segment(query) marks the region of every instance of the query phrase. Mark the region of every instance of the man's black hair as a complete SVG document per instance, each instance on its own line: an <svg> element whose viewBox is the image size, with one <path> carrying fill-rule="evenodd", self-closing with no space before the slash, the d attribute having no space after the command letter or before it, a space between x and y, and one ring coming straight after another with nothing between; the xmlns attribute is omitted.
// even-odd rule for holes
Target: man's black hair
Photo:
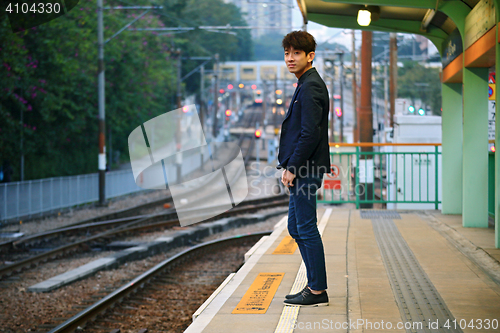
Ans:
<svg viewBox="0 0 500 333"><path fill-rule="evenodd" d="M292 47L297 50L301 50L305 52L306 56L311 52L314 52L316 48L316 41L312 35L305 31L297 30L299 31L293 31L289 33L283 38L282 43L282 47L285 49L289 49Z"/></svg>

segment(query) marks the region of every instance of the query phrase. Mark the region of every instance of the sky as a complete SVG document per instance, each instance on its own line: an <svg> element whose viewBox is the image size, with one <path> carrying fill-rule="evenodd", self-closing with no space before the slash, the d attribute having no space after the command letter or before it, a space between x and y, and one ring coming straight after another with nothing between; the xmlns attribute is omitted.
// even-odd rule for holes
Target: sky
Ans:
<svg viewBox="0 0 500 333"><path fill-rule="evenodd" d="M341 44L345 46L350 49L352 44L350 32L349 30L347 35L342 34L343 29L331 28L309 21L307 27L307 31L312 34L315 38L318 44L325 41L334 42ZM295 0L293 3L294 7L292 11L292 25L294 29L301 29L303 22L302 15ZM332 38L335 34L336 36Z"/></svg>

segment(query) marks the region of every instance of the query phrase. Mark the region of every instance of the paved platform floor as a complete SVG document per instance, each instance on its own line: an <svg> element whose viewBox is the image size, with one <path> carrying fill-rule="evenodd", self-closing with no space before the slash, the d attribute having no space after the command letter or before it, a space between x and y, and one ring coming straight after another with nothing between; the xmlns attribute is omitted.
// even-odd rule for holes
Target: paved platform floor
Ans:
<svg viewBox="0 0 500 333"><path fill-rule="evenodd" d="M284 296L291 292L301 265L299 249L290 255L272 253L284 237L288 235L285 217L277 226L274 232L262 241L243 266L222 289L185 332L189 333L256 332L500 332L500 266L497 260L500 256L500 251L494 248L493 230L461 228L461 215L443 215L438 211L413 211L399 212L400 218L363 218L360 209L338 209L333 207L318 205L318 226L322 229L328 276L328 290L330 305L326 307L300 308L283 305ZM285 273L267 311L263 314L236 314L232 313L259 273Z"/></svg>

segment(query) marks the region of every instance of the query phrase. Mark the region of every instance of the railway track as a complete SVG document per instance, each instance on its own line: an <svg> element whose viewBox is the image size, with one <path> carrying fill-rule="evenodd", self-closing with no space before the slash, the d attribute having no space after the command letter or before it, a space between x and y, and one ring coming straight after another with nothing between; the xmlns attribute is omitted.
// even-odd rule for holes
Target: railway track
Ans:
<svg viewBox="0 0 500 333"><path fill-rule="evenodd" d="M191 264L198 265L194 260L208 254L213 254L217 257L221 251L231 246L239 246L246 242L249 247L262 237L272 232L268 231L225 238L200 244L192 247L173 256L157 265L96 302L52 329L49 333L70 332L83 329L88 322L95 320L106 321L107 312L112 307L114 312L110 316L120 315L122 318L135 316L129 310L139 310L157 315L157 311L147 308L148 304L154 304L165 299L162 295L172 289L164 287L167 283L177 285L178 292L188 292L188 283L183 283L179 278L179 274L185 277L190 275L182 270L183 265ZM205 274L202 279L207 276L206 269L193 269L187 271L193 278L201 276L196 273ZM121 324L117 321L112 319L107 321L115 325ZM210 262L211 267L219 267L216 263ZM179 303L179 297L175 296L175 301ZM167 306L167 312L169 304L160 307ZM213 284L217 284L214 280Z"/></svg>
<svg viewBox="0 0 500 333"><path fill-rule="evenodd" d="M171 228L175 226L179 226L179 221L175 217L175 212L171 212L166 216L162 214L151 216L119 226L111 230L107 231L73 242L34 256L0 268L0 278L7 277L53 259L59 258L83 249L89 249L93 243L101 241L107 242L130 234L136 235L140 232L146 232L160 229ZM206 221L207 222L225 217L254 212L263 209L288 205L288 200L284 194L274 200L268 198L245 201L238 206L226 212ZM64 230L55 230L54 233L59 233L64 236ZM55 234L50 233L51 237Z"/></svg>
<svg viewBox="0 0 500 333"><path fill-rule="evenodd" d="M35 248L39 252L46 252L32 258L39 258L43 261L58 255L62 253L56 250L52 251L55 247L63 249L65 251L71 251L77 248L72 244L80 244L76 239L80 238L83 242L95 240L108 235L107 230L112 235L116 234L111 230L119 230L128 228L135 231L152 227L170 227L176 224L176 215L174 209L169 209L163 213L159 214L133 215L133 214L160 206L173 201L170 195L169 197L158 200L142 205L79 222L60 228L23 237L18 239L0 243L0 257L6 262L16 262L6 267L0 267L0 278L5 275L9 275L14 270L19 270L13 266L23 265L22 267L33 264L29 258L25 260L19 259L25 259L27 252ZM239 138L238 144L243 147L243 140L251 138L244 155L245 161L245 165L247 165L256 140L253 136L249 137L242 134ZM255 118L259 113L251 112L248 119L243 119L242 123L246 124L250 124L254 122ZM67 246L61 245L61 239L64 239ZM206 199L209 199L213 193L207 193ZM259 201L254 201L247 204L257 204ZM67 244L67 239L71 239L71 244ZM108 220L105 219L111 217L114 219ZM117 232L122 232L126 233L126 230ZM134 225L136 229L131 229ZM147 226L151 224L155 224L152 226Z"/></svg>

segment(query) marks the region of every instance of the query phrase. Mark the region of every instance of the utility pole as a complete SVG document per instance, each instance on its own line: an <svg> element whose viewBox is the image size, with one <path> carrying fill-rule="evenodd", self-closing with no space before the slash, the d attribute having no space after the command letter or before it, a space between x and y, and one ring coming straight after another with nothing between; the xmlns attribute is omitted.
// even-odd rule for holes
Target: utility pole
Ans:
<svg viewBox="0 0 500 333"><path fill-rule="evenodd" d="M397 37L397 33L390 33L390 71L389 76L390 74L390 93L389 91L390 99L390 128L394 128L393 122L395 110L395 100L397 96Z"/></svg>
<svg viewBox="0 0 500 333"><path fill-rule="evenodd" d="M344 115L344 97L343 92L344 78L343 59L344 53L340 51L339 55L340 65L340 70L339 74L340 78L339 77L340 85L340 99L341 97L340 104L341 111L340 122L340 142L344 142L343 129L344 131L344 119L343 121Z"/></svg>
<svg viewBox="0 0 500 333"><path fill-rule="evenodd" d="M20 145L21 161L20 180L20 181L24 181L24 151L23 147L24 135L24 123L23 116L24 112L22 107L21 109L20 124L21 132Z"/></svg>
<svg viewBox="0 0 500 333"><path fill-rule="evenodd" d="M273 115L273 128L276 128L277 126L277 116L279 107L276 101L277 101L277 92L278 88L277 83L277 73L275 74L274 83L274 94L275 98L274 109L275 111Z"/></svg>
<svg viewBox="0 0 500 333"><path fill-rule="evenodd" d="M205 86L204 88L205 72L204 65L201 65L200 72L200 120L202 128L203 132L204 131L205 119L205 107L204 102Z"/></svg>
<svg viewBox="0 0 500 333"><path fill-rule="evenodd" d="M181 150L181 129L180 131L181 125L181 121L180 116L177 116L177 122L175 138L177 158L176 163L176 180L178 184L182 178L181 168L182 162L181 158L183 157L179 153ZM180 109L182 107L181 102L182 95L181 88L181 67L182 63L181 54L181 50L177 48L176 54L177 52L177 91L176 95L177 105L177 109Z"/></svg>
<svg viewBox="0 0 500 333"><path fill-rule="evenodd" d="M386 60L384 67L384 127L387 127L388 125L387 121L388 115L388 110L389 112L388 105L388 96L389 88L388 73L387 68L388 70L388 64Z"/></svg>
<svg viewBox="0 0 500 333"><path fill-rule="evenodd" d="M352 95L353 117L354 121L353 122L353 142L359 142L359 127L358 122L357 99L357 94L356 71L356 60L355 37L355 30L351 30L352 38L352 50L351 54L352 70Z"/></svg>
<svg viewBox="0 0 500 333"><path fill-rule="evenodd" d="M287 109L286 105L287 95L287 88L286 90L287 85L286 76L286 72L283 78L283 109L286 113Z"/></svg>
<svg viewBox="0 0 500 333"><path fill-rule="evenodd" d="M331 111L330 128L330 138L331 142L336 142L334 134L335 114L334 90L335 78L335 64L333 59L331 59L332 66L331 85L331 90L330 107Z"/></svg>
<svg viewBox="0 0 500 333"><path fill-rule="evenodd" d="M360 127L360 142L373 142L373 118L371 101L372 93L372 68L371 64L372 58L372 31L362 31L362 37L361 60L361 104L359 109ZM372 198L373 188L373 183L368 183L368 176L374 171L367 168L365 170L366 175L365 178L366 182L359 184L363 192L362 198L368 200ZM361 147L361 152L373 152L373 147ZM374 204L361 204L360 208L372 208ZM365 155L365 160L373 159L371 155ZM364 161L360 161L360 163L365 163ZM358 164L358 173L360 167Z"/></svg>
<svg viewBox="0 0 500 333"><path fill-rule="evenodd" d="M98 18L98 99L99 121L99 131L98 140L99 144L98 159L99 185L99 205L102 206L106 205L105 189L106 150L105 145L105 99L104 52L103 29L103 0L97 0L98 12L97 14Z"/></svg>
<svg viewBox="0 0 500 333"><path fill-rule="evenodd" d="M215 59L214 72L214 99L213 106L214 110L213 115L213 127L212 131L213 135L213 138L216 138L217 134L217 123L218 103L218 73L219 59L219 55L218 53L214 55Z"/></svg>
<svg viewBox="0 0 500 333"><path fill-rule="evenodd" d="M176 100L177 108L181 108L181 95L182 97L181 90L181 64L182 66L181 57L181 50L179 49L178 48L176 52L177 56L177 85Z"/></svg>
<svg viewBox="0 0 500 333"><path fill-rule="evenodd" d="M266 120L267 106L267 83L264 79L263 84L263 92L262 90L263 96L263 116L262 114L263 127L264 131L267 124Z"/></svg>

